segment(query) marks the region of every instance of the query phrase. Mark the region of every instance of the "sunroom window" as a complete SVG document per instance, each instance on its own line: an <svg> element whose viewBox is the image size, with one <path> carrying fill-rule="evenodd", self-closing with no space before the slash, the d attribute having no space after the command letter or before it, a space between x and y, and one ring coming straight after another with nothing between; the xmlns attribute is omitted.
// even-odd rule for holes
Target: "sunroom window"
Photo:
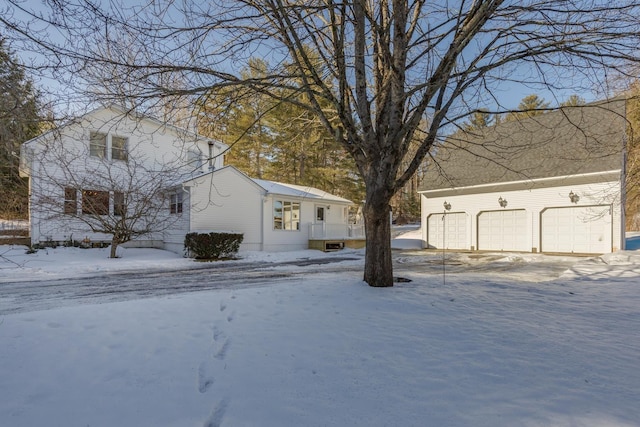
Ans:
<svg viewBox="0 0 640 427"><path fill-rule="evenodd" d="M274 203L274 210L273 214L274 222L274 230L291 230L298 231L300 228L300 203L296 202L276 200Z"/></svg>

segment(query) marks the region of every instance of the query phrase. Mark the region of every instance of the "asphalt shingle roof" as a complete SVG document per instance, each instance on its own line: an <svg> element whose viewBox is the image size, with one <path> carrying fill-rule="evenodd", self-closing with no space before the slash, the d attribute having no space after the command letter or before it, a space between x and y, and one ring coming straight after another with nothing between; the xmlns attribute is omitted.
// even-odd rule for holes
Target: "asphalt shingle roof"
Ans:
<svg viewBox="0 0 640 427"><path fill-rule="evenodd" d="M625 100L619 99L614 101L594 103L581 107L566 108L521 120L505 122L499 125L480 130L456 134L434 149L421 190L425 191L438 189L520 181L580 174L594 173L621 169L626 127L625 110Z"/></svg>

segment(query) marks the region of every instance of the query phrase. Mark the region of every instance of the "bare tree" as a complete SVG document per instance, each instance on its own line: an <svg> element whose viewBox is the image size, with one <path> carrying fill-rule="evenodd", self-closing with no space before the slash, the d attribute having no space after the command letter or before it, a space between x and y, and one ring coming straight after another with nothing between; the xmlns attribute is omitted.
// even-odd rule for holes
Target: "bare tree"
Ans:
<svg viewBox="0 0 640 427"><path fill-rule="evenodd" d="M53 8L49 15L25 11L21 2L10 0L4 3L31 16L32 22L22 22L10 13L0 13L0 21L11 30L12 37L25 37L80 76L95 79L102 67L132 83L138 104L172 95L206 96L212 88L238 86L311 110L353 158L366 186L365 220L367 243L364 279L370 286L393 286L388 206L393 195L404 186L451 127L482 106L495 105L488 113L510 111L500 103L496 90L512 82L548 89L602 89L608 75L623 70L629 61L637 61L640 34L637 30L640 4L636 1L529 0L521 3L492 0L427 2L422 0L335 1L241 0L233 2L149 2L145 7L102 9L94 3L51 2ZM279 65L261 76L245 77L236 72L257 54L287 65L285 73ZM66 38L62 43L49 42L33 25L45 22ZM127 34L128 46L111 49L108 58L98 46L119 43L112 33ZM183 87L165 87L166 75L175 75ZM416 138L420 141L416 150L409 150ZM306 97L286 97L291 94L304 93Z"/></svg>
<svg viewBox="0 0 640 427"><path fill-rule="evenodd" d="M201 168L202 159L196 160L197 164L189 164L187 144L179 139L173 151L167 151L167 147L155 149L161 154L148 150L154 138L129 127L118 128L115 120L113 126L96 129L95 125L71 124L49 132L22 146L23 174L31 178L30 203L32 233L37 229L37 240L83 242L108 240L111 244L110 258L116 258L119 245L144 236L152 240L162 240L162 233L182 220L182 181ZM110 131L125 133L127 128L136 138L120 137Z"/></svg>

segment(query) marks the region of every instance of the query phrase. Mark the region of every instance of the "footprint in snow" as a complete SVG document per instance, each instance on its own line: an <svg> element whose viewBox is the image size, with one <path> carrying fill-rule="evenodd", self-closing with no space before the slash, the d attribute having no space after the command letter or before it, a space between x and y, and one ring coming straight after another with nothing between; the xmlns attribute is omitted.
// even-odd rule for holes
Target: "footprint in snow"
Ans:
<svg viewBox="0 0 640 427"><path fill-rule="evenodd" d="M212 413L205 423L204 423L203 427L220 427L223 421L225 413L229 404L229 400L230 399L226 398L221 401L218 404L214 409Z"/></svg>
<svg viewBox="0 0 640 427"><path fill-rule="evenodd" d="M214 326L213 333L213 338L214 342L216 342L222 338L226 336L224 332L220 330L217 326Z"/></svg>
<svg viewBox="0 0 640 427"><path fill-rule="evenodd" d="M218 360L222 360L225 358L229 348L231 344L231 339L227 338L223 343L221 347L215 352L214 357L214 358Z"/></svg>
<svg viewBox="0 0 640 427"><path fill-rule="evenodd" d="M208 391L210 387L214 384L215 378L207 374L206 364L201 363L198 370L198 389L200 393L204 393Z"/></svg>

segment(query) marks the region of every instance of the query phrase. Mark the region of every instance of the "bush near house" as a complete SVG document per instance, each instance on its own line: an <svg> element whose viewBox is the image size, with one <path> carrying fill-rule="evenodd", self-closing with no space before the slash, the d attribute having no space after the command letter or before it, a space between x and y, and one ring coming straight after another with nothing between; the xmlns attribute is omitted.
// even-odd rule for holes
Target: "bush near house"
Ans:
<svg viewBox="0 0 640 427"><path fill-rule="evenodd" d="M201 233L194 232L186 234L184 243L186 255L196 259L218 259L230 257L237 253L244 237L242 233L221 232Z"/></svg>

